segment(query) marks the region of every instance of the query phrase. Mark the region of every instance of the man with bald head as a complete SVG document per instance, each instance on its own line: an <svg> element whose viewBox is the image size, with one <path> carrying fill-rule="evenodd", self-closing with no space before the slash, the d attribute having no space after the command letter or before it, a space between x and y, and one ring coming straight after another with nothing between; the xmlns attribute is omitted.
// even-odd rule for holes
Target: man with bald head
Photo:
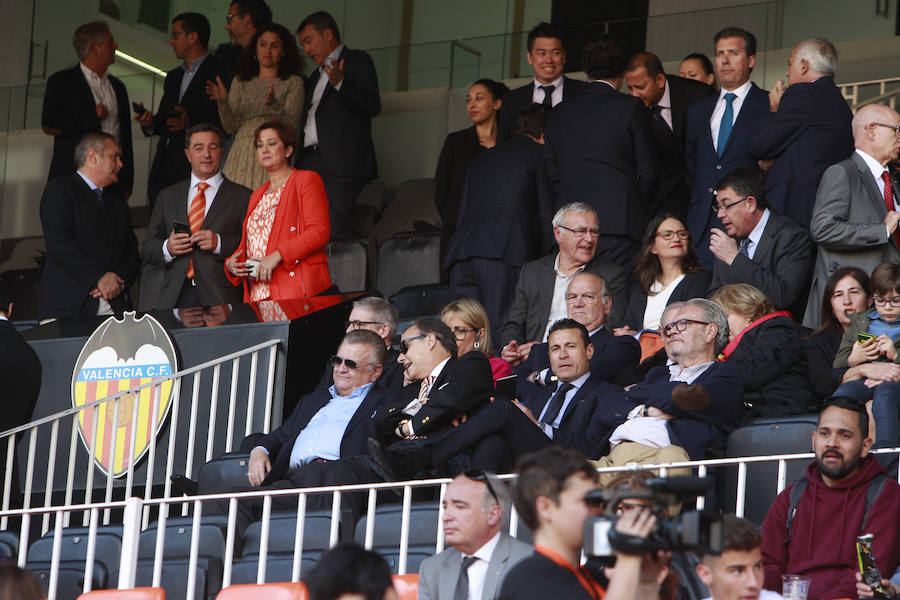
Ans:
<svg viewBox="0 0 900 600"><path fill-rule="evenodd" d="M887 165L889 161L897 159L900 142L900 115L885 105L871 104L861 108L853 118L852 127L855 150L849 158L831 166L824 173L818 188L810 226L813 241L819 246L811 289L803 324L809 327L818 327L820 320L821 298L825 283L832 272L844 266L857 266L870 273L881 262L900 260L900 242L897 182L891 178Z"/></svg>

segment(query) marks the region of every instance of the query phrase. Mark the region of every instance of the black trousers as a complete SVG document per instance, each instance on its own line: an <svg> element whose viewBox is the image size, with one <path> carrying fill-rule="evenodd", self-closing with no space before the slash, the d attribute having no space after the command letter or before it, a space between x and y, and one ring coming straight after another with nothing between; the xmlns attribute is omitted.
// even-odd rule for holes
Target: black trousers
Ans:
<svg viewBox="0 0 900 600"><path fill-rule="evenodd" d="M353 228L353 211L358 197L364 187L369 180L363 177L339 176L332 174L326 167L318 151L310 149L303 149L299 155L297 165L300 169L312 170L319 174L323 181L329 203L329 213L331 229L331 240L345 239L354 237Z"/></svg>
<svg viewBox="0 0 900 600"><path fill-rule="evenodd" d="M629 237L617 235L600 234L597 240L596 255L608 261L622 266L629 273L633 270L635 257L640 248L640 246L638 242Z"/></svg>
<svg viewBox="0 0 900 600"><path fill-rule="evenodd" d="M497 345L501 341L500 331L505 315L513 301L520 268L508 265L496 260L475 257L453 263L450 270L450 284L457 295L474 297L480 301L486 310L491 330L491 336ZM495 353L500 348L494 348Z"/></svg>

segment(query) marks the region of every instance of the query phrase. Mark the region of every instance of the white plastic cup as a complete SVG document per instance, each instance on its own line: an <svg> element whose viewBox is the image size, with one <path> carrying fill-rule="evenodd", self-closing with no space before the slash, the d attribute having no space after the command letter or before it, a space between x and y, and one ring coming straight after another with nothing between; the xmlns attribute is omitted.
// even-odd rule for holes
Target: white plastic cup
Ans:
<svg viewBox="0 0 900 600"><path fill-rule="evenodd" d="M782 595L785 600L806 600L808 595L811 578L800 575L789 574L782 576Z"/></svg>

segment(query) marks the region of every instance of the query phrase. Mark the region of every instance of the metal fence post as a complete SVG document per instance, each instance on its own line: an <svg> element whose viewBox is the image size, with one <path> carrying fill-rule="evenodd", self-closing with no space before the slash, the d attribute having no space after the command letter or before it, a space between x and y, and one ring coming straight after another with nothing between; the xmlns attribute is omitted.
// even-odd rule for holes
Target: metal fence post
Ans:
<svg viewBox="0 0 900 600"><path fill-rule="evenodd" d="M122 550L120 559L118 589L129 589L135 587L136 566L138 553L138 542L140 533L143 504L142 498L133 497L126 500L123 518Z"/></svg>

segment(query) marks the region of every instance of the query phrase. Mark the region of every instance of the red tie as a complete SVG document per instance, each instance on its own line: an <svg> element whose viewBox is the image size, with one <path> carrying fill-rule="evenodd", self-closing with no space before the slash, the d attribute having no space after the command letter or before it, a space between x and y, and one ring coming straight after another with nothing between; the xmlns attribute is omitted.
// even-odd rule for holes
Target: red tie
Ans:
<svg viewBox="0 0 900 600"><path fill-rule="evenodd" d="M198 192L191 202L188 218L189 218L189 225L192 233L199 231L202 225L205 215L206 200L204 191L210 186L205 182L198 182ZM191 259L186 274L187 279L193 279L194 273L193 261Z"/></svg>
<svg viewBox="0 0 900 600"><path fill-rule="evenodd" d="M888 171L882 171L882 178L884 182L884 200L887 211L890 212L895 211L893 192L893 185ZM900 228L893 233L893 239L896 246L900 249Z"/></svg>

